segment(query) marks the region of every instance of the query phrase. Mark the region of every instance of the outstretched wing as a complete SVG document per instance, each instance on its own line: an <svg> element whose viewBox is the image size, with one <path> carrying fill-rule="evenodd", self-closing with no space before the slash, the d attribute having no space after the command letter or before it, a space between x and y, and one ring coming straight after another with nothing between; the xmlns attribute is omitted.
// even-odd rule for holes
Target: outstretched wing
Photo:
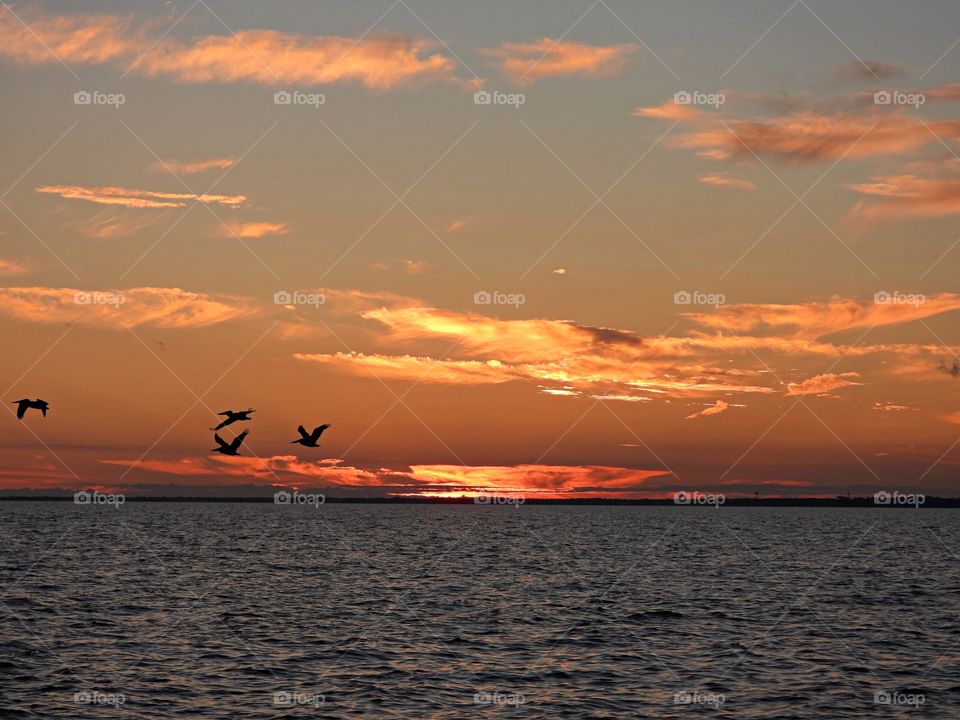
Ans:
<svg viewBox="0 0 960 720"><path fill-rule="evenodd" d="M18 404L18 408L16 414L18 419L22 419L27 409L27 405L24 401L20 401L12 404Z"/></svg>
<svg viewBox="0 0 960 720"><path fill-rule="evenodd" d="M302 424L297 427L299 433L303 439L310 439L311 437Z"/></svg>
<svg viewBox="0 0 960 720"><path fill-rule="evenodd" d="M326 429L330 427L330 424L322 424L314 429L311 438L315 440L319 439L322 434Z"/></svg>
<svg viewBox="0 0 960 720"><path fill-rule="evenodd" d="M226 449L230 449L230 445L227 444L219 435L220 434L215 434L214 438L219 447Z"/></svg>
<svg viewBox="0 0 960 720"><path fill-rule="evenodd" d="M216 414L223 416L228 416L233 414L233 410L227 410Z"/></svg>
<svg viewBox="0 0 960 720"><path fill-rule="evenodd" d="M236 451L240 447L248 433L248 431L244 431L233 439L230 448L232 451Z"/></svg>

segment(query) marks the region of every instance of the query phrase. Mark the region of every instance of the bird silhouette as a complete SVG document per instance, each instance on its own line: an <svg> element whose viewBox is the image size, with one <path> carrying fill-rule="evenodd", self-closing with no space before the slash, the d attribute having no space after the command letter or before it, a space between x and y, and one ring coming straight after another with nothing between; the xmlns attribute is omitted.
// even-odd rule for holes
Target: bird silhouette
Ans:
<svg viewBox="0 0 960 720"><path fill-rule="evenodd" d="M238 421L247 421L251 419L250 414L256 411L253 409L249 409L244 411L237 411L227 410L217 414L221 416L227 416L225 420L219 423L217 426L209 429L216 431Z"/></svg>
<svg viewBox="0 0 960 720"><path fill-rule="evenodd" d="M303 425L298 425L298 431L301 436L300 438L291 442L291 444L300 444L307 447L319 447L318 441L321 435L326 429L330 427L330 424L323 424L313 429L312 433L307 433Z"/></svg>
<svg viewBox="0 0 960 720"><path fill-rule="evenodd" d="M229 443L225 442L217 433L214 437L218 447L212 449L211 452L218 452L225 455L234 456L239 455L239 449L249 431L245 431L238 435Z"/></svg>
<svg viewBox="0 0 960 720"><path fill-rule="evenodd" d="M22 399L11 403L18 405L17 414L17 419L22 419L28 409L40 409L45 418L49 406L46 401L39 399L34 400Z"/></svg>

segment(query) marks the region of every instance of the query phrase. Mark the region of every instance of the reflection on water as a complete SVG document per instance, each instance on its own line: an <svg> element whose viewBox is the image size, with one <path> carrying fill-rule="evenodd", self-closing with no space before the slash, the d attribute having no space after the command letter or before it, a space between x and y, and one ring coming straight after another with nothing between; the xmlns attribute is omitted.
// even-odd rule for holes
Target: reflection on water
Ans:
<svg viewBox="0 0 960 720"><path fill-rule="evenodd" d="M118 508L54 503L0 503L0 717L31 718L521 717L717 717L762 718L960 717L960 632L958 626L960 511L938 510L625 507L323 505L316 507L227 504L126 504Z"/></svg>

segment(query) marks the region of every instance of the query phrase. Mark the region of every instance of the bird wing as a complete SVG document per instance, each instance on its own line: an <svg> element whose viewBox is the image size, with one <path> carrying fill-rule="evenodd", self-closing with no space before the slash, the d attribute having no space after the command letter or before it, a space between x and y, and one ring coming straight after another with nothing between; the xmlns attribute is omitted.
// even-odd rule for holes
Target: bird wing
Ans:
<svg viewBox="0 0 960 720"><path fill-rule="evenodd" d="M20 401L12 404L18 404L17 415L17 419L22 419L27 409L27 405L24 401Z"/></svg>
<svg viewBox="0 0 960 720"><path fill-rule="evenodd" d="M219 447L226 449L228 449L231 447L217 434L215 434L214 438Z"/></svg>
<svg viewBox="0 0 960 720"><path fill-rule="evenodd" d="M299 425L297 429L303 439L310 439L311 435L307 432L303 425Z"/></svg>
<svg viewBox="0 0 960 720"><path fill-rule="evenodd" d="M233 414L233 410L229 410L218 413L217 414L221 416L228 416Z"/></svg>
<svg viewBox="0 0 960 720"><path fill-rule="evenodd" d="M318 439L325 430L330 427L330 424L322 424L314 429L311 438L315 440Z"/></svg>
<svg viewBox="0 0 960 720"><path fill-rule="evenodd" d="M235 437L230 445L230 449L236 451L240 447L249 431L245 431Z"/></svg>

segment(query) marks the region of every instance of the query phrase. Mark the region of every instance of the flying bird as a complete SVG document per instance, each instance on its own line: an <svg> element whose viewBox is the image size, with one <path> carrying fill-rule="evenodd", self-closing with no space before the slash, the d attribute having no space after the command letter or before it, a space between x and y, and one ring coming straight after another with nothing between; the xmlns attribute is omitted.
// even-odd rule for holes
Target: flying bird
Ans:
<svg viewBox="0 0 960 720"><path fill-rule="evenodd" d="M225 442L217 433L214 437L218 447L212 449L211 452L218 452L225 455L233 456L237 456L240 447L249 431L244 431L233 439L230 443Z"/></svg>
<svg viewBox="0 0 960 720"><path fill-rule="evenodd" d="M34 400L24 399L12 402L18 406L17 412L16 414L18 419L22 419L28 409L39 409L45 418L49 405L46 401L39 399Z"/></svg>
<svg viewBox="0 0 960 720"><path fill-rule="evenodd" d="M227 410L217 414L221 416L227 416L225 420L219 423L217 426L209 429L216 431L238 421L247 421L251 419L250 414L256 411L253 409L247 409L249 410L235 412L231 410Z"/></svg>
<svg viewBox="0 0 960 720"><path fill-rule="evenodd" d="M301 436L300 438L291 442L291 444L300 444L306 447L319 447L318 441L321 435L326 429L330 427L330 424L323 424L313 429L312 433L307 432L303 425L299 425L297 429Z"/></svg>

